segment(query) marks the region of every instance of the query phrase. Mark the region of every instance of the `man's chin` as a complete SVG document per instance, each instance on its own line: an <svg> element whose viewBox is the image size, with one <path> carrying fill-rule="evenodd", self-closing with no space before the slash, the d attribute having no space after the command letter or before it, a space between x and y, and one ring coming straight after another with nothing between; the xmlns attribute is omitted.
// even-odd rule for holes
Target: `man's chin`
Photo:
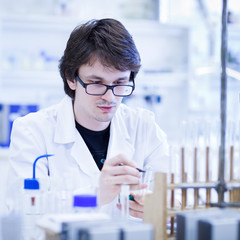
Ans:
<svg viewBox="0 0 240 240"><path fill-rule="evenodd" d="M113 116L113 114L111 114L107 113L109 114L104 114L104 116L97 116L95 119L100 122L110 122L112 120Z"/></svg>

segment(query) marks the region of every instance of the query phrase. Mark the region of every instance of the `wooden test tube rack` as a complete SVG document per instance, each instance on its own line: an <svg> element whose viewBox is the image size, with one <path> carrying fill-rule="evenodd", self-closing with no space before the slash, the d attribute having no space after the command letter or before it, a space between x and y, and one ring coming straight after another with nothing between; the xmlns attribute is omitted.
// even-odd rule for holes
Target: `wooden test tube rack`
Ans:
<svg viewBox="0 0 240 240"><path fill-rule="evenodd" d="M194 153L194 181L190 183L186 182L186 175L184 167L184 149L180 150L182 151L181 162L182 160L182 183L174 184L174 174L171 174L171 182L169 185L167 182L167 173L155 173L154 185L154 189L152 194L148 194L145 198L144 211L144 222L150 223L154 226L155 232L154 240L166 240L175 239L174 234L174 221L176 214L184 211L193 210L205 209L210 207L214 207L219 206L212 204L210 204L211 200L211 189L217 189L217 182L209 182L209 147L206 147L206 175L205 182L198 182L196 170L197 162L197 149L195 149ZM233 154L234 149L232 146L230 149L230 179L226 183L227 191L229 191L229 204L225 203L224 207L233 207L240 208L240 180L234 180L233 171ZM175 208L174 205L174 193L178 188L181 192L182 198L182 202L181 207ZM187 206L187 189L194 189L194 201L193 206ZM206 189L206 204L199 205L199 189ZM167 224L168 218L170 223L170 228L167 232ZM170 190L170 200L168 205L167 197Z"/></svg>
<svg viewBox="0 0 240 240"><path fill-rule="evenodd" d="M208 190L214 189L216 187L216 183L193 183L171 184L167 184L167 173L155 173L155 185L153 193L146 195L145 199L144 210L144 219L143 217L144 222L151 223L154 227L155 231L155 235L154 240L166 240L175 239L174 235L172 232L174 221L171 220L173 218L177 215L176 214L184 211L200 209L205 209L209 207L209 205L201 205L183 208L176 209L172 208L172 206L168 209L167 202L167 193L169 190L172 191L179 189L185 190L190 189L197 189L204 188ZM167 225L167 221L170 217L170 223L171 225L169 235L166 228ZM240 182L238 182L238 187L232 191L238 192L237 196L239 197ZM240 207L238 204L237 208ZM235 196L233 194L232 198ZM208 198L208 196L205 197Z"/></svg>

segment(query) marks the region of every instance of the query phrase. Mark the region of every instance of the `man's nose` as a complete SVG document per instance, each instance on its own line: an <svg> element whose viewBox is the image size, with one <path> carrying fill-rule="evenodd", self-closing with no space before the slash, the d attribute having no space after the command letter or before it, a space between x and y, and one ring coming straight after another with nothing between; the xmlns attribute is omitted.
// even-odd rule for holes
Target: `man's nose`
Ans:
<svg viewBox="0 0 240 240"><path fill-rule="evenodd" d="M106 93L103 95L102 94L102 98L107 100L110 101L114 99L115 97L114 93L113 95L113 90L112 89L108 89Z"/></svg>

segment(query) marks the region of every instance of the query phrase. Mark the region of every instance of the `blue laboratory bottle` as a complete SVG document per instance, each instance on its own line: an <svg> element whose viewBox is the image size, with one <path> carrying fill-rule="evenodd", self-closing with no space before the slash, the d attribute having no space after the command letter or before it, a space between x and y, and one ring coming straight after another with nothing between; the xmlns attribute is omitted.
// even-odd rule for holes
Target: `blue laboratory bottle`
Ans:
<svg viewBox="0 0 240 240"><path fill-rule="evenodd" d="M74 213L87 213L94 212L96 213L98 209L97 206L97 197L96 195L88 194L81 194L79 195L74 195L73 200L73 209Z"/></svg>
<svg viewBox="0 0 240 240"><path fill-rule="evenodd" d="M24 185L22 201L23 219L23 239L26 240L42 240L44 237L44 232L38 227L37 226L37 222L41 217L44 213L44 203L43 198L44 194L43 193L40 189L40 185L35 173L36 168L36 164L39 159L52 156L53 155L46 154L40 156L36 158L33 164L33 177L24 179Z"/></svg>
<svg viewBox="0 0 240 240"><path fill-rule="evenodd" d="M39 183L37 179L25 179L24 182L24 186L23 207L23 228L24 240L35 240L42 239L43 233L43 231L36 226L36 223L39 218L43 215L43 203L42 194L40 191Z"/></svg>

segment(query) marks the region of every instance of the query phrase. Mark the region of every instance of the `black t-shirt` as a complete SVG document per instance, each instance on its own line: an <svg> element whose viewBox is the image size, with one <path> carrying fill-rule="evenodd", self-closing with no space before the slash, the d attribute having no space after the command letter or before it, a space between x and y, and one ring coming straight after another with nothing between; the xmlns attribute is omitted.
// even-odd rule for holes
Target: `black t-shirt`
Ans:
<svg viewBox="0 0 240 240"><path fill-rule="evenodd" d="M101 159L105 159L107 154L108 145L110 133L110 123L109 126L107 128L101 131L94 131L87 129L79 124L75 121L76 127L79 132L84 140L92 155L97 165L100 170L102 169L103 164L101 161Z"/></svg>

